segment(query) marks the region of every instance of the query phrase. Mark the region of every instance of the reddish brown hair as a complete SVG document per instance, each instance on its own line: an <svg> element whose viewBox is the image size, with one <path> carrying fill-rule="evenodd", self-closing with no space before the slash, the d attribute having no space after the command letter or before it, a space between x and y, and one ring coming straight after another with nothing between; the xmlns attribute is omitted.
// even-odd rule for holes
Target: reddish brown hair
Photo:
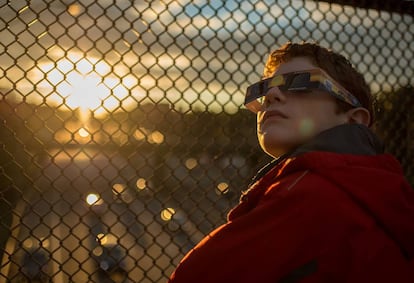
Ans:
<svg viewBox="0 0 414 283"><path fill-rule="evenodd" d="M293 43L289 42L287 43L271 53L266 63L263 74L264 77L271 77L277 68L281 63L286 62L295 57L307 57L317 66L327 72L330 76L344 87L358 99L364 108L368 110L371 116L371 125L374 119L373 106L373 99L369 87L361 73L359 73L345 57L315 43L309 43L305 42L299 43ZM338 101L339 110L346 111L353 107L339 100Z"/></svg>

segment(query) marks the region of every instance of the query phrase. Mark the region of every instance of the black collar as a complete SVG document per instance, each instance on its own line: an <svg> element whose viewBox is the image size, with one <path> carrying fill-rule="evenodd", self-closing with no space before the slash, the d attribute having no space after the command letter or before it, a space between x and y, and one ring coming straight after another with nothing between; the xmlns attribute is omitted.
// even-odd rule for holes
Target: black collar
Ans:
<svg viewBox="0 0 414 283"><path fill-rule="evenodd" d="M251 185L261 178L275 166L288 157L294 157L308 152L323 151L345 154L366 155L373 155L380 154L384 152L383 144L369 128L360 124L343 124L324 131L322 132L306 143L298 147L292 151L273 160L258 171L256 175L252 180L250 184Z"/></svg>

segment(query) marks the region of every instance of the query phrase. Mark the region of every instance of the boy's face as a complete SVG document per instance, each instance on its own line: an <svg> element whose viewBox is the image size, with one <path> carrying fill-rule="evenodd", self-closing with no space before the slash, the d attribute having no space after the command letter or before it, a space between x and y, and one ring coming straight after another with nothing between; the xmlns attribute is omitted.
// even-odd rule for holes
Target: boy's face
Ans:
<svg viewBox="0 0 414 283"><path fill-rule="evenodd" d="M338 125L343 124L348 122L347 116L344 112L339 112L336 102L336 98L323 91L318 90L314 90L310 92L296 93L282 92L276 86L268 90L266 94L265 101L262 108L257 114L257 132L259 143L265 152L274 157L278 157L292 150L298 146L306 142L311 138L323 131ZM313 64L309 58L303 57L296 57L284 63L280 64L273 75L284 74L297 71L301 71L319 68Z"/></svg>

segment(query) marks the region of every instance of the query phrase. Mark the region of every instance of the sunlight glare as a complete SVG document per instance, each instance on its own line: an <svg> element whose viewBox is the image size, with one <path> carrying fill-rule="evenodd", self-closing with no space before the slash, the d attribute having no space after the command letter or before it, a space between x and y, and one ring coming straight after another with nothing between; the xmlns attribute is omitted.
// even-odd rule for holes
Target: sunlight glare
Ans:
<svg viewBox="0 0 414 283"><path fill-rule="evenodd" d="M173 216L176 212L173 208L167 208L161 211L161 219L165 221L169 221L171 220Z"/></svg>
<svg viewBox="0 0 414 283"><path fill-rule="evenodd" d="M105 91L99 85L99 78L91 76L87 76L73 75L71 79L70 83L72 87L72 91L66 102L68 106L74 109L79 107L83 109L90 109L92 110L98 107L101 103L100 91Z"/></svg>
<svg viewBox="0 0 414 283"><path fill-rule="evenodd" d="M56 93L48 97L53 98L54 102L59 104L63 102L72 110L79 109L83 112L89 110L99 115L115 110L125 103L130 94L130 89L137 85L138 81L134 76L120 73L115 76L111 71L111 68L106 61L99 61L95 58L82 58L81 54L69 53L67 57L59 60L56 63L48 62L41 63L38 70L33 76L34 81L39 80L39 85L46 90L52 87Z"/></svg>
<svg viewBox="0 0 414 283"><path fill-rule="evenodd" d="M84 138L89 136L89 132L84 128L81 128L78 133L79 133L80 136Z"/></svg>
<svg viewBox="0 0 414 283"><path fill-rule="evenodd" d="M87 203L92 206L93 205L99 205L103 203L103 201L102 200L98 194L91 193L87 195L86 200Z"/></svg>

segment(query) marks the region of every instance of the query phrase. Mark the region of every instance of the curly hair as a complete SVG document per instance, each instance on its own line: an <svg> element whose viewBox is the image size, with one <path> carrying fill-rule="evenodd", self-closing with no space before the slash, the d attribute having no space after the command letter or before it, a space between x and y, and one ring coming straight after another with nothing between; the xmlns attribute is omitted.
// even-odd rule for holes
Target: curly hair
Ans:
<svg viewBox="0 0 414 283"><path fill-rule="evenodd" d="M371 126L374 120L373 99L370 90L362 74L357 71L345 57L329 49L322 47L315 43L304 42L298 43L288 42L270 54L265 65L263 74L264 78L271 77L280 64L286 62L295 57L305 57L310 59L313 64L327 72L330 76L344 87L358 99L364 108L368 110L371 116ZM352 108L350 105L338 100L337 102L340 111L346 111Z"/></svg>

